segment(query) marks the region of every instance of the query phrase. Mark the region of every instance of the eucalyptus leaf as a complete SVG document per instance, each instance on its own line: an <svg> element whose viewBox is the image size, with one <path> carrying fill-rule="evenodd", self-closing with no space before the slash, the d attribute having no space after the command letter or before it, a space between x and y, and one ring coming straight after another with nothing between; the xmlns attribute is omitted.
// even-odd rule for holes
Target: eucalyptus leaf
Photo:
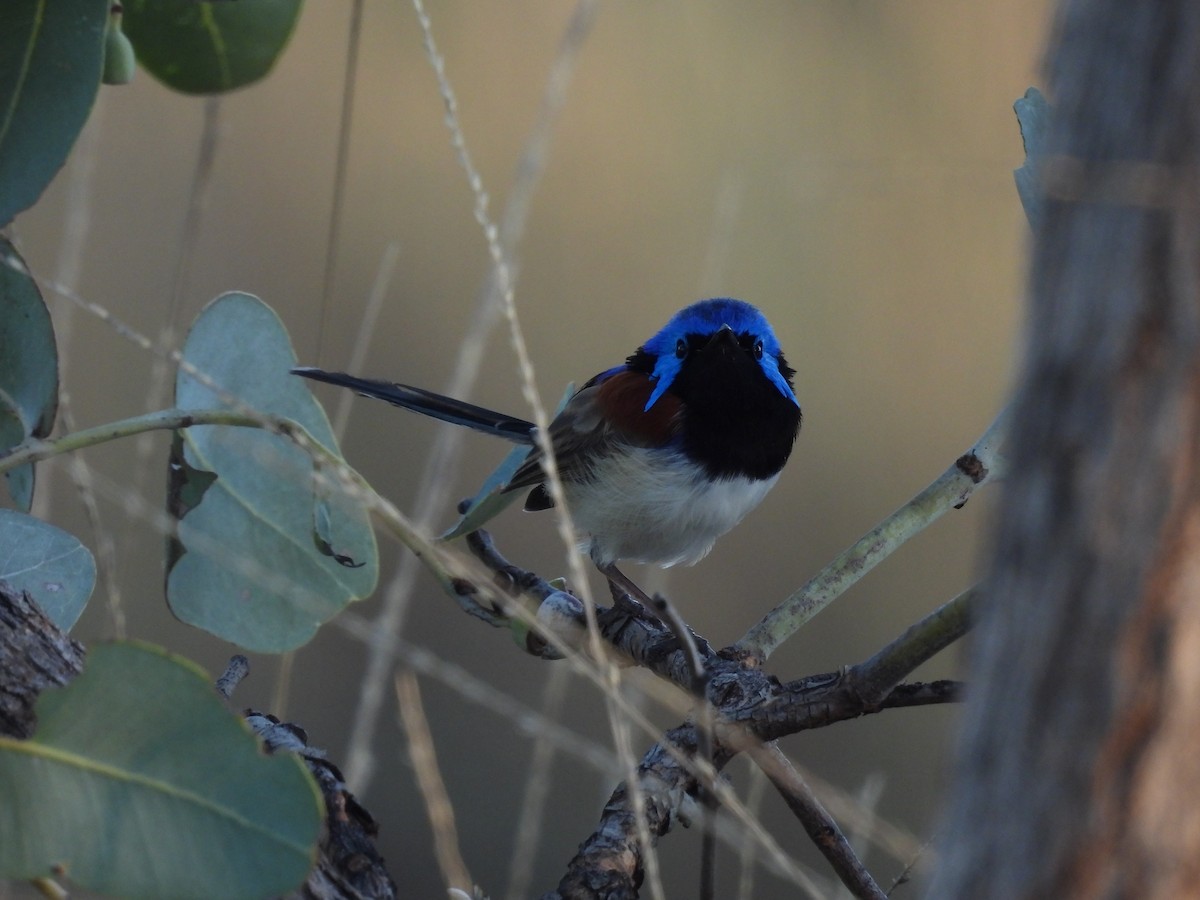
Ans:
<svg viewBox="0 0 1200 900"><path fill-rule="evenodd" d="M132 43L140 64L165 85L183 93L196 94L222 93L251 84L268 74L290 38L302 6L301 0L245 0L241 2L198 2L194 0L125 0L123 30Z"/></svg>
<svg viewBox="0 0 1200 900"><path fill-rule="evenodd" d="M110 0L1 0L0 5L0 227L6 224L19 212L32 205L61 168L87 118L100 83L104 39Z"/></svg>
<svg viewBox="0 0 1200 900"><path fill-rule="evenodd" d="M14 510L0 509L0 578L15 589L28 592L43 611L64 631L69 631L78 619L94 589L96 574L96 565L91 552L73 535L32 516Z"/></svg>
<svg viewBox="0 0 1200 900"><path fill-rule="evenodd" d="M363 501L327 479L318 483L310 455L290 440L262 429L203 425L182 430L171 465L170 511L178 520L167 576L167 598L173 612L182 620L254 651L283 652L307 642L321 624L374 589L378 573L377 548ZM272 310L255 297L234 292L215 299L198 316L183 347L184 365L176 377L176 404L183 409L243 407L294 420L331 453L337 450L329 420L300 380L288 374L297 362L284 328Z"/></svg>
<svg viewBox="0 0 1200 900"><path fill-rule="evenodd" d="M39 438L47 436L53 428L58 402L58 368L56 342L50 315L39 290L19 255L9 242L0 237L0 453L31 437ZM31 463L8 473L7 482L10 495L17 506L28 511L32 502L34 471Z"/></svg>
<svg viewBox="0 0 1200 900"><path fill-rule="evenodd" d="M85 889L124 897L225 898L276 896L300 886L313 862L322 818L321 797L303 764L293 754L264 755L246 725L222 705L207 677L193 664L142 644L109 644L92 648L83 673L65 688L46 691L37 703L37 733L29 740L0 739L0 878L29 879L62 874Z"/></svg>

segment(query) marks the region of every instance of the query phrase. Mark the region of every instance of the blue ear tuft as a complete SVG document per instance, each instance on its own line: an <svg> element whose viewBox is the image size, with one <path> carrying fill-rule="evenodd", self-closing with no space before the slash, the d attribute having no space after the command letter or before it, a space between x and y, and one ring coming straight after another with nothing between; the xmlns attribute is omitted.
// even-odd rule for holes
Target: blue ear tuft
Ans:
<svg viewBox="0 0 1200 900"><path fill-rule="evenodd" d="M649 411L657 401L670 386L681 368L682 360L675 356L673 353L659 357L651 377L656 380L656 385L647 401L643 411Z"/></svg>
<svg viewBox="0 0 1200 900"><path fill-rule="evenodd" d="M778 360L781 348L770 324L758 309L746 302L731 298L714 298L694 303L677 312L659 332L643 345L643 349L657 358L652 377L658 381L644 409L649 410L670 386L683 363L674 354L676 342L690 334L713 334L724 325L729 325L736 334L751 333L762 340L764 353L761 362L764 373L780 392L799 405L794 393L779 369Z"/></svg>

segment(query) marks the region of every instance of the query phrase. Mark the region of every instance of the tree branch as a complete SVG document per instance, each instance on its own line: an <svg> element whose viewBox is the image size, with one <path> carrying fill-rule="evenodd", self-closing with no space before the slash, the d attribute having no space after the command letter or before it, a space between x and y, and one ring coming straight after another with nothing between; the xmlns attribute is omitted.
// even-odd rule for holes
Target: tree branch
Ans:
<svg viewBox="0 0 1200 900"><path fill-rule="evenodd" d="M862 863L834 819L822 806L802 777L775 742L750 750L749 755L763 771L797 818L816 847L826 858L842 882L855 898L862 900L886 900L886 896Z"/></svg>
<svg viewBox="0 0 1200 900"><path fill-rule="evenodd" d="M959 682L896 684L904 676L965 632L977 589L970 589L910 628L869 659L842 672L811 676L783 684L733 647L718 653L680 621L673 623L681 634L622 593L610 608L597 608L597 626L602 640L621 655L688 691L696 690L698 665L707 674L703 689L716 721L711 763L718 772L740 751L760 752L762 744L789 734L888 709L956 702L963 694ZM551 605L581 635L585 620L581 603L535 574L507 562L485 530L467 535L467 544L511 602L479 603L480 586L464 580L458 586L460 601L476 607L474 615L498 627L523 618L527 651L549 659L561 654L549 643L564 633L561 627L539 640L539 625L545 623L544 606ZM597 828L583 844L556 891L546 897L634 897L642 876L638 821L624 783L610 797ZM645 799L645 827L654 838L666 834L685 799L701 795L696 762L699 741L695 725L689 723L672 730L643 757L635 778ZM875 896L878 886L851 874L853 868L840 841L821 831L857 896ZM818 822L821 814L809 810L810 822ZM569 646L582 645L577 633Z"/></svg>
<svg viewBox="0 0 1200 900"><path fill-rule="evenodd" d="M869 659L850 668L845 677L867 706L883 701L897 684L920 665L969 632L983 590L977 585L965 591L912 626Z"/></svg>
<svg viewBox="0 0 1200 900"><path fill-rule="evenodd" d="M952 464L939 478L830 562L825 568L768 614L734 645L749 658L762 662L790 636L905 542L952 508L960 508L978 488L995 480L1003 473L1004 464L999 449L1007 429L1008 414L1006 410L1001 412L972 448Z"/></svg>
<svg viewBox="0 0 1200 900"><path fill-rule="evenodd" d="M874 707L867 707L840 674L817 676L784 685L759 670L719 655L710 665L714 672L708 693L718 715L713 765L719 771L738 753L786 735L893 708L951 702L961 699L961 686L955 682L937 682L930 685L900 685ZM641 860L632 807L624 783L617 788L603 810L598 827L580 847L558 888L546 898L602 897L636 897L636 886L641 880ZM644 756L638 768L638 780L644 794L648 830L657 837L667 833L685 798L694 795L697 785L692 758L696 750L696 730L688 723L672 730Z"/></svg>

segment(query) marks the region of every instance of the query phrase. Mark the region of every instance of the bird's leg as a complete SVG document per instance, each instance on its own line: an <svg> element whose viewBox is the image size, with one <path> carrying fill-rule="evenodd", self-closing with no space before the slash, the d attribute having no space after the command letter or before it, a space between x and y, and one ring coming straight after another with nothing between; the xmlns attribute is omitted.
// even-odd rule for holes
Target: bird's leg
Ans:
<svg viewBox="0 0 1200 900"><path fill-rule="evenodd" d="M612 585L623 591L633 599L639 602L648 610L653 610L655 605L652 599L635 583L612 563L602 565L598 564L597 568L609 581Z"/></svg>

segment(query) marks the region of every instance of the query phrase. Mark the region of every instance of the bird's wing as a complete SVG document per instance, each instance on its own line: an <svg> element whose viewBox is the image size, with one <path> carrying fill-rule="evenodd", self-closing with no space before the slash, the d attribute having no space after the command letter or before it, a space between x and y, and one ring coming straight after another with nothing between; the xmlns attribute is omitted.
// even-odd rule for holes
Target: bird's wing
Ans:
<svg viewBox="0 0 1200 900"><path fill-rule="evenodd" d="M621 366L599 374L573 395L548 428L561 478L567 481L586 481L597 460L623 446L652 447L668 445L678 431L680 400L668 391L649 410L645 409L655 383L643 372ZM533 444L534 423L412 386L362 378L309 367L293 368L293 374L351 389L368 396L454 424L503 437L514 442ZM504 492L534 486L526 509L543 509L553 505L543 484L542 451L536 444L505 487Z"/></svg>
<svg viewBox="0 0 1200 900"><path fill-rule="evenodd" d="M653 447L667 445L677 433L680 404L673 394L664 395L648 412L644 408L653 388L653 382L643 373L622 367L601 374L589 382L571 398L549 427L549 434L561 478L566 481L585 481L596 461L622 446ZM540 448L536 445L504 489L509 490L542 485L545 479ZM545 508L551 504L544 489L531 494L527 509Z"/></svg>

